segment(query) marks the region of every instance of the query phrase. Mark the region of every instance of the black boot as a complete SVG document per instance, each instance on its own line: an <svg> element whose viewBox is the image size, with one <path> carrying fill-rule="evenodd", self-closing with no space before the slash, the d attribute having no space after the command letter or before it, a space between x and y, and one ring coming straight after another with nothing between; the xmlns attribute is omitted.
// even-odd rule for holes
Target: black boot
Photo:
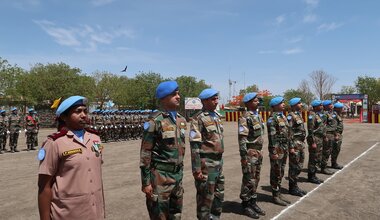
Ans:
<svg viewBox="0 0 380 220"><path fill-rule="evenodd" d="M10 147L11 149L11 151L9 152L14 153L15 152L14 147Z"/></svg>
<svg viewBox="0 0 380 220"><path fill-rule="evenodd" d="M27 151L30 151L31 147L28 143L27 147Z"/></svg>
<svg viewBox="0 0 380 220"><path fill-rule="evenodd" d="M296 196L297 196L301 197L305 195L299 188L296 183L293 183L289 182L289 194Z"/></svg>
<svg viewBox="0 0 380 220"><path fill-rule="evenodd" d="M279 194L279 198L283 201L288 204L291 204L291 202L287 199L280 193Z"/></svg>
<svg viewBox="0 0 380 220"><path fill-rule="evenodd" d="M256 200L257 199L251 199L250 202L250 204L254 211L260 215L265 216L265 214L266 214L264 210L263 210L257 205Z"/></svg>
<svg viewBox="0 0 380 220"><path fill-rule="evenodd" d="M332 168L335 169L342 169L343 167L344 166L337 164L339 163L334 162L336 163L332 163Z"/></svg>
<svg viewBox="0 0 380 220"><path fill-rule="evenodd" d="M251 206L250 207L249 201L242 201L242 207L245 215L251 218L258 219L259 217L258 212L257 214Z"/></svg>
<svg viewBox="0 0 380 220"><path fill-rule="evenodd" d="M321 167L321 172L322 174L331 175L335 173L329 169L325 167Z"/></svg>
<svg viewBox="0 0 380 220"><path fill-rule="evenodd" d="M274 191L272 192L273 198L273 202L278 205L283 206L287 206L287 202L286 204L283 200L281 200L279 196L279 192L278 191Z"/></svg>
<svg viewBox="0 0 380 220"><path fill-rule="evenodd" d="M316 177L315 173L308 173L308 182L314 183L315 184L319 184L323 183L323 180L320 179Z"/></svg>

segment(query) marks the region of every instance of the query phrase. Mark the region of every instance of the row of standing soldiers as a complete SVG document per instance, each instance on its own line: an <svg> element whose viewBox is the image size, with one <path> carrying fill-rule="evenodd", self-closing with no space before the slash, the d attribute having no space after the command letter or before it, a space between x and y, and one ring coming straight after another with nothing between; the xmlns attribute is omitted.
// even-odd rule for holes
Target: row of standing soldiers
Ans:
<svg viewBox="0 0 380 220"><path fill-rule="evenodd" d="M7 151L6 147L8 135L9 137L9 142L10 152L14 153L15 152L20 152L17 148L19 135L23 128L25 133L26 139L27 150L35 150L38 145L38 133L40 125L39 124L39 119L36 111L32 108L28 110L28 114L24 116L18 114L18 109L15 107L11 109L11 112L8 116L6 110L0 110L0 155Z"/></svg>
<svg viewBox="0 0 380 220"><path fill-rule="evenodd" d="M143 124L147 120L148 114L152 111L146 110L94 110L90 118L90 127L98 132L101 138L102 142L118 141L125 140L133 140L140 139L142 135L143 131Z"/></svg>
<svg viewBox="0 0 380 220"><path fill-rule="evenodd" d="M283 114L285 107L284 97L275 97L270 102L272 113L267 122L268 144L270 163L270 183L273 195L273 203L284 206L291 204L280 192L283 177L288 156L289 156L289 194L297 196L304 196L307 192L298 187L298 177L303 167L305 140L309 146L308 181L319 185L323 180L316 177L317 168L321 168L321 173L331 175L332 171L327 168L327 163L331 155L331 167L335 169L343 169L337 162L342 141L343 123L340 112L343 106L340 102L334 104L329 100L324 101L316 100L312 102L313 110L308 118L307 129L301 115L302 102L300 98L294 98L288 101L292 111L287 115ZM162 110L152 113L144 126L144 133L141 145L140 162L142 190L146 195L146 205L151 219L181 219L184 189L182 185L183 171L183 163L185 151L186 120L176 111L180 98L178 84L174 81L167 81L160 84L156 90L156 96L162 106ZM189 135L192 169L196 191L197 219L219 219L222 213L222 206L224 199L224 185L223 164L224 140L222 120L215 110L218 103L218 92L210 87L202 91L199 96L204 107L192 117ZM247 109L239 119L238 130L238 137L242 171L243 175L240 194L242 208L245 214L252 218L258 218L266 213L257 205L257 187L259 183L263 154L265 124L258 112L259 98L256 93L248 93L243 99Z"/></svg>

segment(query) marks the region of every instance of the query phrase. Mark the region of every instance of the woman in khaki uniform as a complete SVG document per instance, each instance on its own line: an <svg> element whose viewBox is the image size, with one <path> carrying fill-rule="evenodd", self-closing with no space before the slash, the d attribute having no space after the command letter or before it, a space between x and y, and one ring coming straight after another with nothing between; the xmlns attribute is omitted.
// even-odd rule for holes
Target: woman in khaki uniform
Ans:
<svg viewBox="0 0 380 220"><path fill-rule="evenodd" d="M87 118L87 98L80 96L72 96L61 103L56 112L58 119L60 130L56 133L48 136L38 154L38 159L40 160L38 182L38 200L40 219L105 219L103 189L101 168L102 160L102 148L99 136L93 132L85 129Z"/></svg>

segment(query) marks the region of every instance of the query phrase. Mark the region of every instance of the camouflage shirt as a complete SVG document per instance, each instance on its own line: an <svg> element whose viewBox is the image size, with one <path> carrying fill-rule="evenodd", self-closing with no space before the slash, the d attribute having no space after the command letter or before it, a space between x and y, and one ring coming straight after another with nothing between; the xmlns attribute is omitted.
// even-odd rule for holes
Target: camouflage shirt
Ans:
<svg viewBox="0 0 380 220"><path fill-rule="evenodd" d="M324 116L323 112L318 112L316 113L311 111L309 116L308 117L308 125L307 123L308 129L308 139L313 140L315 136L322 138L326 136L326 127L324 119Z"/></svg>
<svg viewBox="0 0 380 220"><path fill-rule="evenodd" d="M187 127L185 118L177 113L176 121L173 120L168 112L157 111L151 114L148 121L144 123L144 130L140 154L140 164L142 185L145 186L150 184L151 173L151 169L154 162L168 163L182 166L185 152L185 134Z"/></svg>
<svg viewBox="0 0 380 220"><path fill-rule="evenodd" d="M240 154L243 159L247 159L248 149L254 148L261 151L263 144L264 124L261 116L256 112L249 111L245 111L239 119L238 124L238 130L239 148Z"/></svg>
<svg viewBox="0 0 380 220"><path fill-rule="evenodd" d="M192 167L193 172L199 172L201 169L201 157L214 158L217 160L221 160L221 156L224 152L223 133L223 127L220 119L220 115L215 112L211 112L203 110L194 115L191 122L190 129L190 133L189 137L191 149Z"/></svg>
<svg viewBox="0 0 380 220"><path fill-rule="evenodd" d="M4 134L7 131L8 127L9 120L7 116L0 116L0 135Z"/></svg>
<svg viewBox="0 0 380 220"><path fill-rule="evenodd" d="M292 112L291 111L287 117L291 132L293 137L298 140L304 141L304 140L306 136L306 131L304 123L304 121L300 112L296 111Z"/></svg>
<svg viewBox="0 0 380 220"><path fill-rule="evenodd" d="M336 113L335 111L327 111L325 112L326 118L326 132L329 133L336 133L337 126L338 122L336 119L337 114Z"/></svg>
<svg viewBox="0 0 380 220"><path fill-rule="evenodd" d="M287 148L281 150L287 150L294 147L292 134L290 130L289 124L286 119L286 118L281 111L281 113L277 112L273 112L271 116L269 118L267 122L268 138L269 143L268 144L268 149L270 154L277 154L280 147L281 148Z"/></svg>
<svg viewBox="0 0 380 220"><path fill-rule="evenodd" d="M22 120L21 116L20 116L16 114L11 114L9 117L9 131L13 132L17 132L21 129L22 125Z"/></svg>
<svg viewBox="0 0 380 220"><path fill-rule="evenodd" d="M337 133L342 134L344 129L343 120L341 116L337 113L336 112L336 116L335 118L337 122L337 127L336 131Z"/></svg>

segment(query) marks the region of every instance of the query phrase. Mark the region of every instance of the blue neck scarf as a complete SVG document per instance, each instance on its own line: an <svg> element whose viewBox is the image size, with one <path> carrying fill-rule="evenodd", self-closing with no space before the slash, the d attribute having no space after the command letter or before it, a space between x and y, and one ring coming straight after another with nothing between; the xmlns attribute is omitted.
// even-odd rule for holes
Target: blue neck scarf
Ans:
<svg viewBox="0 0 380 220"><path fill-rule="evenodd" d="M176 118L177 112L175 111L168 111L168 112L170 116L173 120L175 122L176 122Z"/></svg>
<svg viewBox="0 0 380 220"><path fill-rule="evenodd" d="M85 130L83 129L81 130L72 130L72 131L83 143L84 137Z"/></svg>

